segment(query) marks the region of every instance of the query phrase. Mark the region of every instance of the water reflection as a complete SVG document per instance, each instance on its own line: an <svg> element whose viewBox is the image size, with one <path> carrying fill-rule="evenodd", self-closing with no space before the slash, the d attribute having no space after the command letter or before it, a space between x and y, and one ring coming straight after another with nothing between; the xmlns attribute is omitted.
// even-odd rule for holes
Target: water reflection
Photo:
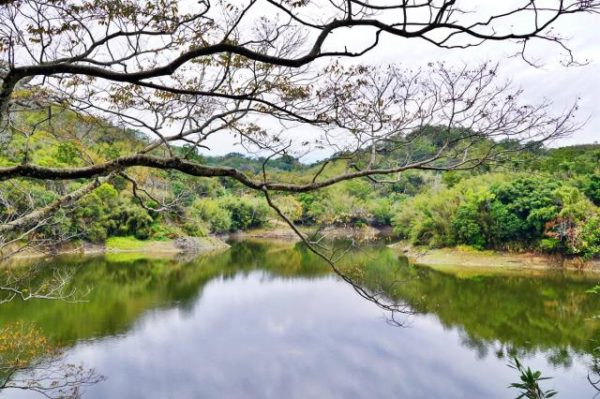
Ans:
<svg viewBox="0 0 600 399"><path fill-rule="evenodd" d="M103 381L104 377L96 373L95 369L88 369L79 364L75 364L67 360L61 349L54 346L34 327L29 324L17 324L0 326L0 391L8 392L25 391L50 399L79 398L83 388L94 385Z"/></svg>
<svg viewBox="0 0 600 399"><path fill-rule="evenodd" d="M534 277L519 275L481 275L459 276L403 263L392 252L377 248L353 255L347 269L374 292L384 289L389 297L407 304L420 313L409 317L410 328L389 327L381 309L362 299L307 251L282 245L239 243L225 253L184 263L173 260L112 259L62 260L77 267L73 284L94 285L88 303L66 304L55 302L13 303L1 306L0 324L24 321L35 323L49 340L66 347L69 362L86 364L108 378L107 382L88 387L86 397L177 398L218 397L268 398L273 397L312 397L505 398L512 394L505 389L515 378L514 371L506 367L509 354L517 354L530 366L554 377L548 387L560 391L560 397L592 397L596 391L586 382L600 330L600 324L592 317L600 308L600 297L584 293L595 282L583 277L552 273ZM21 392L0 397L30 397Z"/></svg>

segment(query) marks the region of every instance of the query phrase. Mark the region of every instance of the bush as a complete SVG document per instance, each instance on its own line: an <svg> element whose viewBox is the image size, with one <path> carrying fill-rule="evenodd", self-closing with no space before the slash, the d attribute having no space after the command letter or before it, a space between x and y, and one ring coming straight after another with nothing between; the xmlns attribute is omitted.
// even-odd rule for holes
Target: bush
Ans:
<svg viewBox="0 0 600 399"><path fill-rule="evenodd" d="M451 221L453 216L459 203L459 199L455 192L448 190L433 193L421 194L404 202L399 206L399 210L392 221L395 233L401 237L409 239L410 242L417 245L427 245L435 247L445 246L454 244L452 240L453 234L452 235Z"/></svg>
<svg viewBox="0 0 600 399"><path fill-rule="evenodd" d="M111 184L105 183L81 200L74 216L77 230L82 233L83 238L93 242L101 242L112 236L133 236L139 239L145 239L150 238L153 219L144 208L132 203L128 197L119 197L119 193Z"/></svg>
<svg viewBox="0 0 600 399"><path fill-rule="evenodd" d="M204 198L195 200L192 205L187 211L186 231L193 233L195 235L205 234L207 230L214 233L221 233L229 231L234 231L256 227L260 227L266 224L268 220L269 209L267 204L261 199L246 196L242 197L226 196L217 198Z"/></svg>
<svg viewBox="0 0 600 399"><path fill-rule="evenodd" d="M580 255L591 257L600 254L598 247L598 242L600 242L600 232L597 226L598 210L584 194L575 187L563 186L555 190L555 195L560 204L560 209L554 218L546 224L545 235L560 242L560 249L567 254Z"/></svg>
<svg viewBox="0 0 600 399"><path fill-rule="evenodd" d="M269 209L267 204L261 199L250 197L237 197L229 196L219 200L221 201L220 206L230 212L231 216L231 221L230 230L234 231L264 226L268 220Z"/></svg>
<svg viewBox="0 0 600 399"><path fill-rule="evenodd" d="M466 244L478 249L482 249L486 247L486 238L483 233L480 221L480 212L472 203L459 206L453 219L452 220L452 226L453 234L457 243Z"/></svg>
<svg viewBox="0 0 600 399"><path fill-rule="evenodd" d="M302 193L297 197L302 207L302 221L307 224L316 223L321 221L326 209L324 203L324 191L319 192Z"/></svg>
<svg viewBox="0 0 600 399"><path fill-rule="evenodd" d="M392 220L395 232L400 236L408 239L414 244L434 246L469 245L479 249L486 248L504 249L511 248L530 248L544 251L591 257L600 255L600 218L598 210L579 188L564 183L560 185L549 179L537 177L523 177L515 176L511 179L503 178L499 179L490 175L484 179L478 177L462 180L453 187L421 194L404 202Z"/></svg>
<svg viewBox="0 0 600 399"><path fill-rule="evenodd" d="M276 204L287 218L294 222L302 221L303 211L303 207L302 203L292 196L286 196L278 197L274 199L275 204Z"/></svg>
<svg viewBox="0 0 600 399"><path fill-rule="evenodd" d="M587 220L581 230L580 241L580 246L579 244L580 251L586 258L590 258L600 256L600 215L596 213L596 215Z"/></svg>
<svg viewBox="0 0 600 399"><path fill-rule="evenodd" d="M550 252L548 253L556 252L560 247L560 242L558 239L552 238L545 238L540 240L539 245L539 249L543 252Z"/></svg>
<svg viewBox="0 0 600 399"><path fill-rule="evenodd" d="M326 209L321 221L322 223L331 224L340 224L344 225L349 224L354 224L358 223L365 224L371 219L371 215L368 209L368 206L365 201L343 195L338 195L336 194L328 199L324 204Z"/></svg>
<svg viewBox="0 0 600 399"><path fill-rule="evenodd" d="M154 239L159 241L164 240L172 239L178 237L182 235L182 228L184 233L189 235L196 236L205 236L196 231L194 235L190 232L188 232L184 225L181 229L177 226L167 223L164 221L160 222L156 221L151 225L150 231L151 230L150 236Z"/></svg>
<svg viewBox="0 0 600 399"><path fill-rule="evenodd" d="M149 238L152 231L151 227L153 222L153 219L144 208L133 204L125 200L121 200L112 214L109 214L109 218L112 218L116 223L115 228L108 233L111 235L122 236L133 235L135 238L144 240Z"/></svg>
<svg viewBox="0 0 600 399"><path fill-rule="evenodd" d="M374 223L380 225L390 225L393 217L393 201L389 198L378 198L376 199L372 199L367 202L367 208L372 217Z"/></svg>
<svg viewBox="0 0 600 399"><path fill-rule="evenodd" d="M587 180L584 185L584 191L587 196L596 206L600 206L600 174L595 174L590 176L589 176Z"/></svg>
<svg viewBox="0 0 600 399"><path fill-rule="evenodd" d="M214 233L220 233L229 231L232 226L232 215L230 210L224 208L218 199L211 199L203 198L194 201L188 213L189 219L186 223L186 230L192 235L199 236L207 230Z"/></svg>

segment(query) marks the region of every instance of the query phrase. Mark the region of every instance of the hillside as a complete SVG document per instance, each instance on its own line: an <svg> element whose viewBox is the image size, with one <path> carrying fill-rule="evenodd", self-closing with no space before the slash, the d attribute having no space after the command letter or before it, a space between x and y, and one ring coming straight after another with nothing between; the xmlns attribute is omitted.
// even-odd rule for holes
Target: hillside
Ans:
<svg viewBox="0 0 600 399"><path fill-rule="evenodd" d="M498 163L463 172L438 172L410 171L387 178L386 184L376 184L368 179L346 181L320 191L294 195L278 195L275 199L291 220L304 225L373 226L393 226L397 235L416 244L437 247L467 245L482 249L533 250L591 257L600 254L600 144L547 149L539 146L518 152ZM133 168L124 176L115 176L73 206L61 209L51 220L34 233L39 240L82 240L98 244L111 237L132 236L141 239L164 239L187 235L202 236L268 226L275 215L260 195L232 180L190 177L178 172ZM45 112L23 112L13 125L24 134L12 134L9 140L0 141L0 167L26 162L55 167L80 166L140 150L150 143L145 136L134 131L121 129L99 120L58 108L52 110L52 118ZM0 183L0 219L7 222L82 185L77 182L23 180ZM308 182L322 169L321 179L351 169L353 164L366 162L370 149L349 159L330 159L308 166L287 155L268 161L267 170L269 176L293 182ZM451 132L449 138L434 127L428 127L416 137L400 137L393 143L377 149L379 166L397 164L410 153L414 160L428 157L449 139L461 137L466 132ZM237 153L216 157L200 155L192 151L188 156L207 165L235 167L252 176L261 174L265 159L250 157ZM136 181L138 197L132 194L132 181ZM186 146L174 150L183 153L189 152ZM509 150L514 143L500 143Z"/></svg>

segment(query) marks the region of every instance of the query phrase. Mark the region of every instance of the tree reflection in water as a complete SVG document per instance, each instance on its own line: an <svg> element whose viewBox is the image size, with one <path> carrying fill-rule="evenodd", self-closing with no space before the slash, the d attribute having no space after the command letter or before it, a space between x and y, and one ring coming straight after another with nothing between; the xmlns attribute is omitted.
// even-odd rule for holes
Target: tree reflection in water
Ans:
<svg viewBox="0 0 600 399"><path fill-rule="evenodd" d="M413 314L433 316L445 329L458 331L462 346L470 349L482 358L490 356L508 361L513 354L528 364L531 358L540 355L553 365L564 367L600 358L595 351L600 337L600 320L593 318L600 306L600 295L591 295L585 292L597 281L582 274L571 274L560 271L519 273L475 270L442 271L411 264L381 244L351 250L337 263L339 270L361 289L384 303L408 312L395 314L391 324L404 326L413 320ZM127 333L146 311L161 308L177 308L184 312L190 311L203 295L206 285L215 279L228 280L260 271L270 278L308 280L326 278L332 274L329 266L301 244L243 242L235 244L226 252L184 261L177 259L145 259L131 255L54 260L43 269L50 279L58 269L61 273L71 273L72 277L66 289L81 292L93 286L84 303L64 303L59 301L11 302L3 305L0 314L0 327L22 322L33 323L55 348L64 348L66 343ZM84 381L98 382L97 375L83 373L78 376ZM590 365L590 380L595 381L597 367ZM26 373L16 373L21 377L27 377Z"/></svg>
<svg viewBox="0 0 600 399"><path fill-rule="evenodd" d="M81 397L84 388L104 381L104 377L96 373L94 369L88 369L81 365L73 364L68 362L60 349L54 347L42 334L40 330L30 325L18 323L3 327L0 331L0 391L18 390L35 392L46 398L55 399L68 399Z"/></svg>

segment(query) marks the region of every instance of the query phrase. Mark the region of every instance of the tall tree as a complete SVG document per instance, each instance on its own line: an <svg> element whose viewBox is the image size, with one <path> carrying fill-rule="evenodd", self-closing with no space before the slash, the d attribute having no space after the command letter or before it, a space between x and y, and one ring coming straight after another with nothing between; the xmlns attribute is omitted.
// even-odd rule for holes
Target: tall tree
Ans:
<svg viewBox="0 0 600 399"><path fill-rule="evenodd" d="M54 114L65 108L153 137L146 147L100 160L87 156L83 147L76 151L82 165L74 167L35 164L30 160L28 144L22 149L18 160L0 168L0 181L22 178L53 180L97 179L135 167L176 170L194 176L231 178L250 188L263 191L267 197L271 191L304 192L326 187L344 180L400 173L409 169L449 170L471 168L526 146L532 146L573 132L578 126L572 120L576 105L561 115L550 115L548 103L533 105L520 101L521 91L497 80L497 66L488 64L454 69L436 63L419 70L406 70L394 64L383 68L346 61L370 53L384 36L451 49L480 46L488 42L512 42L526 60L533 43L549 41L567 50L567 63L574 61L567 45L552 27L566 15L598 12L600 2L579 0L521 1L481 5L474 14L464 2L453 0L400 0L382 3L370 0L257 0L226 2L158 0L12 0L0 4L0 55L2 59L0 97L0 144L22 135L26 142L42 122L51 123ZM265 165L275 157L309 152L324 147L341 157L353 159L352 167L336 175L323 173L331 163L325 163L315 175L303 182L275 180L265 167L260 178L234 168L207 166L194 157L198 149L206 147L211 137L222 135L224 141L234 137L244 148L264 155ZM88 186L28 215L4 222L1 233L24 229L98 186L92 181ZM443 125L434 151L414 151L413 143L429 132L427 125ZM44 109L43 121L23 128L19 116L24 109ZM339 37L350 32L363 32L370 42L361 47ZM379 155L382 151L402 154L385 163ZM513 141L510 150L497 143L508 138ZM178 150L185 143L187 151Z"/></svg>

